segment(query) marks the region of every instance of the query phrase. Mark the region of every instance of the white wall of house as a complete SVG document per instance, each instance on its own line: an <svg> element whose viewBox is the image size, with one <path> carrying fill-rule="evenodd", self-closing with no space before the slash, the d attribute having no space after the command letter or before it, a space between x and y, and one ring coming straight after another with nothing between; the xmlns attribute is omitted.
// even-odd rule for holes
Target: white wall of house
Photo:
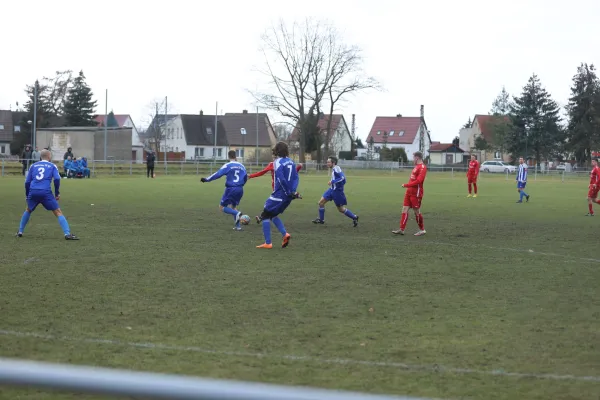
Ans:
<svg viewBox="0 0 600 400"><path fill-rule="evenodd" d="M413 142L414 143L407 144L387 143L387 148L404 148L408 158L410 161L412 158L412 153L419 151L419 148L421 132L423 132L424 144L424 157L427 157L431 143L428 135L425 129L424 125L421 125ZM374 148L383 148L383 143L374 143Z"/></svg>
<svg viewBox="0 0 600 400"><path fill-rule="evenodd" d="M212 160L214 156L213 153L216 148L216 158L219 160L227 159L227 155L229 148L225 146L220 146L215 148L214 146L186 146L185 149L186 155L186 159L208 160Z"/></svg>
<svg viewBox="0 0 600 400"><path fill-rule="evenodd" d="M165 136L161 144L161 151L165 151L165 149L170 152L177 152L186 151L186 159L187 157L187 144L182 124L181 118L182 117L178 116L169 120L168 119L165 129Z"/></svg>
<svg viewBox="0 0 600 400"><path fill-rule="evenodd" d="M10 155L10 143L8 142L0 142L0 154L3 155Z"/></svg>
<svg viewBox="0 0 600 400"><path fill-rule="evenodd" d="M444 165L448 164L461 163L463 160L463 154L465 153L459 152L447 152L430 152L430 164L439 165Z"/></svg>

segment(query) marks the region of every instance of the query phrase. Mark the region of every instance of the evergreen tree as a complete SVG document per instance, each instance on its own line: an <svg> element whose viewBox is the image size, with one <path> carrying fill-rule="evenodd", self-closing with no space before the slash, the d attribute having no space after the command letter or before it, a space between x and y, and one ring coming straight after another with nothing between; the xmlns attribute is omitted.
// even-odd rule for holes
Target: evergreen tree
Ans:
<svg viewBox="0 0 600 400"><path fill-rule="evenodd" d="M468 121L463 126L463 128L470 128L472 125L472 121L470 117L469 117Z"/></svg>
<svg viewBox="0 0 600 400"><path fill-rule="evenodd" d="M544 159L559 155L566 137L560 125L559 107L542 85L537 75L533 74L523 88L522 94L514 99L514 103L510 107L510 130L506 138L507 149L514 157L534 155L537 163Z"/></svg>
<svg viewBox="0 0 600 400"><path fill-rule="evenodd" d="M361 139L359 138L357 138L356 141L356 148L360 149L364 149L365 147Z"/></svg>
<svg viewBox="0 0 600 400"><path fill-rule="evenodd" d="M98 102L92 100L93 93L85 81L85 77L82 70L79 74L73 81L73 85L69 90L65 104L65 110L66 126L97 126L97 123L94 119L94 115L96 104Z"/></svg>
<svg viewBox="0 0 600 400"><path fill-rule="evenodd" d="M493 102L490 112L492 117L489 123L491 135L491 142L488 146L501 152L505 152L507 138L511 130L509 115L511 111L511 107L512 103L509 94L503 85L502 90Z"/></svg>
<svg viewBox="0 0 600 400"><path fill-rule="evenodd" d="M111 111L107 116L107 127L119 127L118 121L117 121L113 111L111 109Z"/></svg>
<svg viewBox="0 0 600 400"><path fill-rule="evenodd" d="M567 149L574 154L576 161L583 163L588 163L591 159L591 155L592 151L596 150L600 144L600 82L597 76L594 65L590 65L582 63L577 69L577 73L573 76L571 90L571 96L568 104L566 108L568 115L567 137L568 137Z"/></svg>

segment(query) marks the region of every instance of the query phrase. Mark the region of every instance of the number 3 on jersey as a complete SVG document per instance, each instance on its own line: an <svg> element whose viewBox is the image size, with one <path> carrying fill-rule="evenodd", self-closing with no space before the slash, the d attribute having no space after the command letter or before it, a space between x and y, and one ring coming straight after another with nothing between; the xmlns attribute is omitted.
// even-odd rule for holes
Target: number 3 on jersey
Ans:
<svg viewBox="0 0 600 400"><path fill-rule="evenodd" d="M38 174L34 177L38 180L42 180L44 177L45 169L44 167L40 167L39 169L38 167Z"/></svg>

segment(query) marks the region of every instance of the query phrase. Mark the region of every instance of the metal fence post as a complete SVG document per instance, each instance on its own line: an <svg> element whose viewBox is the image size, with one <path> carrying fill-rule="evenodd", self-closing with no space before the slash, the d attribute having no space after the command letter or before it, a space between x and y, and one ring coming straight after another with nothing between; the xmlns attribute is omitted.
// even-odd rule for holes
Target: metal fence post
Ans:
<svg viewBox="0 0 600 400"><path fill-rule="evenodd" d="M184 172L184 160L181 160L181 173L183 176Z"/></svg>
<svg viewBox="0 0 600 400"><path fill-rule="evenodd" d="M114 177L115 171L115 160L113 157L112 168L112 174Z"/></svg>
<svg viewBox="0 0 600 400"><path fill-rule="evenodd" d="M95 175L95 160L92 160L92 175L96 176Z"/></svg>
<svg viewBox="0 0 600 400"><path fill-rule="evenodd" d="M129 174L132 175L132 169L133 161L130 161L130 167Z"/></svg>
<svg viewBox="0 0 600 400"><path fill-rule="evenodd" d="M4 159L2 159L1 164L2 162L1 169L1 176L4 176Z"/></svg>
<svg viewBox="0 0 600 400"><path fill-rule="evenodd" d="M196 160L196 175L199 175L199 161Z"/></svg>

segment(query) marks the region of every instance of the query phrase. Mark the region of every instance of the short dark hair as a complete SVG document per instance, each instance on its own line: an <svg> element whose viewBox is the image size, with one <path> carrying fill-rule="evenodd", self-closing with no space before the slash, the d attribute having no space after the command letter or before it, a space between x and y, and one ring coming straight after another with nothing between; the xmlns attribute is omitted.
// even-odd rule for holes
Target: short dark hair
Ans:
<svg viewBox="0 0 600 400"><path fill-rule="evenodd" d="M422 160L423 158L423 156L422 152L418 151L412 154Z"/></svg>
<svg viewBox="0 0 600 400"><path fill-rule="evenodd" d="M273 155L283 158L289 156L289 148L287 143L283 142L278 142L273 149Z"/></svg>
<svg viewBox="0 0 600 400"><path fill-rule="evenodd" d="M228 153L228 155L229 159L233 159L236 158L236 151L234 150L230 150Z"/></svg>
<svg viewBox="0 0 600 400"><path fill-rule="evenodd" d="M471 157L475 157L473 158L477 159L477 156L475 154L471 154Z"/></svg>
<svg viewBox="0 0 600 400"><path fill-rule="evenodd" d="M334 156L330 156L329 159L333 164L337 165L338 161L338 158Z"/></svg>

